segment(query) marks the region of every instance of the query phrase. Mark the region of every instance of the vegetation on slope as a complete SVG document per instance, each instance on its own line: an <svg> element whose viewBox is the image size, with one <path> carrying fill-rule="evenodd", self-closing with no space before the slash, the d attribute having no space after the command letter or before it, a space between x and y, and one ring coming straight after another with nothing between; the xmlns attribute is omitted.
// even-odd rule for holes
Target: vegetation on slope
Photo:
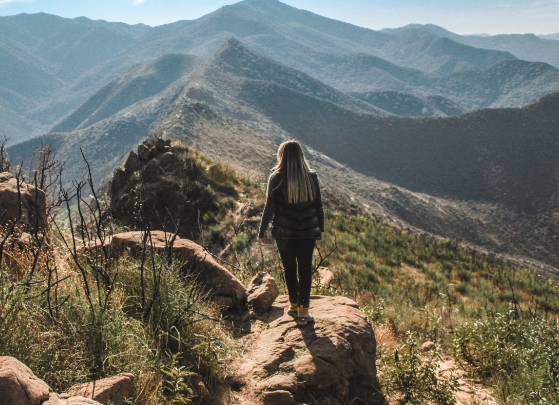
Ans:
<svg viewBox="0 0 559 405"><path fill-rule="evenodd" d="M327 211L326 238L318 243L315 266L327 266L335 275L327 285L315 284L314 293L347 296L357 300L373 324L379 341L378 364L382 386L389 398L405 403L453 404L455 379L438 382L433 376L441 356L454 356L471 373L493 388L493 395L502 403L556 403L559 350L556 319L559 309L557 285L526 270L511 268L496 257L462 249L457 243L390 227L372 218ZM217 308L206 302L195 281L180 271L180 263L171 264L155 254L144 259L127 256L80 256L66 245L73 229L59 225L52 228L48 245L39 251L39 265L34 267L36 247L17 250L19 271L4 260L0 268L0 321L3 332L0 338L0 354L17 356L56 390L64 390L73 383L123 372L133 372L137 377L132 402L138 404L198 402L196 389L199 377L217 393L227 376L227 362L243 350L243 334L236 323L220 320ZM260 269L272 273L285 293L279 258L272 241L262 250L255 245L259 214L264 200L264 187L179 144L174 145L185 152L183 159L191 159L201 174L211 176L205 187L234 187L237 193L215 201L223 208L202 218L200 241L245 283ZM93 209L83 217L74 213L67 217L78 221L74 231L86 229L108 236L114 223L103 214L103 207ZM424 340L434 341L438 350L425 354L418 349ZM139 267L148 266L144 283L139 280Z"/></svg>

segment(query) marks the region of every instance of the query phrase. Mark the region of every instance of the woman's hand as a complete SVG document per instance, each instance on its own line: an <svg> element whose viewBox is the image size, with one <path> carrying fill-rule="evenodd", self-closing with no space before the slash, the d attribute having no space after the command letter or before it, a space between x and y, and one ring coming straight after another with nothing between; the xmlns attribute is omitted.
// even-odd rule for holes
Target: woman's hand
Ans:
<svg viewBox="0 0 559 405"><path fill-rule="evenodd" d="M321 235L320 240L324 239L324 232L321 232Z"/></svg>
<svg viewBox="0 0 559 405"><path fill-rule="evenodd" d="M258 238L258 245L261 246L265 246L265 239L263 238Z"/></svg>

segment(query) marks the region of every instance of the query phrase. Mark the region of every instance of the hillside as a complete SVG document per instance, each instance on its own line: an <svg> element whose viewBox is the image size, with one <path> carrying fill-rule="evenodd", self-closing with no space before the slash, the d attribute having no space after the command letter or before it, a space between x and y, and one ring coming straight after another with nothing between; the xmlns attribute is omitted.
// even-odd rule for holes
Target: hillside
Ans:
<svg viewBox="0 0 559 405"><path fill-rule="evenodd" d="M557 95L550 96L522 109L483 110L452 118L420 119L383 117L346 108L358 105L358 101L293 70L251 52L236 41L231 41L205 65L168 90L132 105L93 125L70 133L52 134L9 148L10 155L18 160L31 161L30 152L42 143L58 148L60 158L67 161L66 181L82 176L84 169L79 148L83 148L92 164L95 180L100 182L135 144L151 130L162 136L182 139L212 157L228 163L234 168L261 178L271 165L277 144L283 139L294 137L304 142L327 187L337 192L329 194L331 203L350 211L369 210L394 221L402 227L415 227L440 235L457 238L505 254L540 260L555 267L559 263L557 250L553 242L556 188L553 184L556 147L552 139L557 127L554 111Z"/></svg>
<svg viewBox="0 0 559 405"><path fill-rule="evenodd" d="M312 405L349 401L370 405L381 405L404 398L409 402L435 405L485 401L517 403L553 396L558 306L555 283L522 268L509 267L497 257L461 247L455 242L413 233L365 216L327 210L325 238L317 242L310 308L316 320L303 326L286 313L287 299L282 266L273 242L256 247L258 222L264 201L265 185L238 174L222 162L211 160L180 141L153 137L134 148L123 166L116 169L105 192L98 189L94 196L73 196L57 217L49 217L44 228L51 235L47 244L40 234L8 235L0 275L0 323L4 332L0 336L0 370L7 370L15 383L1 390L9 405L25 400L29 385L37 402L102 404L111 402L132 404L189 402L201 405L268 405L279 398L290 404L300 401ZM159 230L166 228L180 234L182 224L192 240ZM41 248L36 250L27 240L34 240Z"/></svg>
<svg viewBox="0 0 559 405"><path fill-rule="evenodd" d="M382 32L389 33L395 35L407 35L406 32L421 32L428 33L437 37L446 38L459 43L483 49L490 49L508 52L520 59L528 61L541 62L545 62L559 69L559 45L555 39L554 34L547 36L545 35L537 36L533 34L509 34L480 36L476 35L462 35L456 34L436 25L430 24L425 25L415 24L411 24L403 27L392 29L383 29Z"/></svg>
<svg viewBox="0 0 559 405"><path fill-rule="evenodd" d="M352 95L398 116L408 116L412 117L429 116L436 116L441 117L459 115L465 112L465 110L450 100L440 96L436 96L418 97L408 94L391 91L383 92L352 93Z"/></svg>

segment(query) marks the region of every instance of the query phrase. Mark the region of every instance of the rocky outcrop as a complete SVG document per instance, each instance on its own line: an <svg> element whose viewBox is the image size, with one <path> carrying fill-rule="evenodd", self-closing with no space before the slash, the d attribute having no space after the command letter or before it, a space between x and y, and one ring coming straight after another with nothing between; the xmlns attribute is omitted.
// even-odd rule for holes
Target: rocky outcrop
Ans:
<svg viewBox="0 0 559 405"><path fill-rule="evenodd" d="M129 397L133 387L134 377L132 374L127 373L107 378L73 386L66 392L70 397L81 396L86 398L90 398L103 404L107 404L110 402L115 405L122 405L125 399Z"/></svg>
<svg viewBox="0 0 559 405"><path fill-rule="evenodd" d="M148 219L152 229L174 232L180 220L179 236L189 238L200 235L200 223L206 214L211 219L224 209L217 201L224 197L238 197L235 188L221 185L204 170L199 169L196 159L196 154L192 152L184 145L177 143L172 145L170 139L157 138L138 145L137 152L131 151L126 159L123 167L119 167L114 171L109 190L110 202L110 213L119 223L134 228L140 228ZM216 167L213 172L220 172Z"/></svg>
<svg viewBox="0 0 559 405"><path fill-rule="evenodd" d="M0 358L0 404L5 405L39 405L44 401L49 399L50 389L46 383L34 375L30 369L15 358L4 356Z"/></svg>
<svg viewBox="0 0 559 405"><path fill-rule="evenodd" d="M46 217L46 199L44 191L20 180L18 188L18 182L12 174L3 171L0 175L0 224L3 225L16 222L20 230L34 233L44 228Z"/></svg>
<svg viewBox="0 0 559 405"><path fill-rule="evenodd" d="M41 404L44 405L104 405L99 402L92 399L81 396L70 396L67 394L51 394L49 400Z"/></svg>
<svg viewBox="0 0 559 405"><path fill-rule="evenodd" d="M194 271L199 272L199 280L205 284L212 296L228 298L227 302L232 305L240 303L246 299L247 293L244 287L236 277L225 268L218 263L199 245L187 239L183 239L177 236L172 245L172 252L174 256L183 262L185 271ZM141 244L144 233L139 231L116 234L106 242L108 245L118 251L127 251L134 255L140 251ZM171 239L173 235L160 231L152 231L150 244L155 250L163 251L168 248ZM99 244L91 246L92 251L99 248Z"/></svg>
<svg viewBox="0 0 559 405"><path fill-rule="evenodd" d="M280 293L273 277L267 273L261 272L252 278L247 288L248 298L248 304L255 312L259 313L267 311L271 306Z"/></svg>
<svg viewBox="0 0 559 405"><path fill-rule="evenodd" d="M254 342L251 350L238 365L237 383L242 386L241 395L256 395L261 404L293 404L308 401L311 397L319 401L337 401L332 403L349 403L362 404L376 403L375 397L379 391L375 362L376 350L376 342L374 333L365 315L354 301L343 297L312 296L310 309L316 321L300 327L286 312L288 296L279 296L266 316L253 324Z"/></svg>

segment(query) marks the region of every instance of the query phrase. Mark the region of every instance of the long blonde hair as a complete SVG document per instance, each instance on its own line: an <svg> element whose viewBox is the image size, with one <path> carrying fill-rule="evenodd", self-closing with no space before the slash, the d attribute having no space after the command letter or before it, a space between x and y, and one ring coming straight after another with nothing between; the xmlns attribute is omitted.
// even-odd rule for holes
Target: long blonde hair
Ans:
<svg viewBox="0 0 559 405"><path fill-rule="evenodd" d="M281 171L286 171L286 182L285 187L288 203L298 203L311 201L316 198L316 187L312 178L311 178L309 165L305 158L300 144L294 140L289 140L284 142L279 146L277 154L277 164L272 170L271 179L273 175ZM269 193L271 191L268 186Z"/></svg>

